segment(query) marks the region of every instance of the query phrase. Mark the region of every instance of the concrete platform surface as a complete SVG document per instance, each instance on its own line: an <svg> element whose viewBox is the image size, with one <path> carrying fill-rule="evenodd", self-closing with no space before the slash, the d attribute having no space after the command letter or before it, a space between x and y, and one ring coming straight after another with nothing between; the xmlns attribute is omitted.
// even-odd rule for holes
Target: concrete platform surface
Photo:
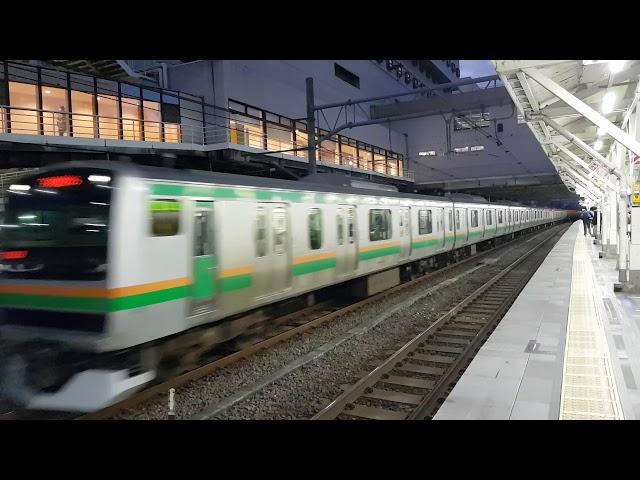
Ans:
<svg viewBox="0 0 640 480"><path fill-rule="evenodd" d="M640 418L640 295L634 296L613 292L613 284L618 277L614 259L598 259L598 246L593 244L593 238L583 236L581 222L575 222L558 242L472 362L437 414L435 420L458 419L518 419L623 418L627 419Z"/></svg>

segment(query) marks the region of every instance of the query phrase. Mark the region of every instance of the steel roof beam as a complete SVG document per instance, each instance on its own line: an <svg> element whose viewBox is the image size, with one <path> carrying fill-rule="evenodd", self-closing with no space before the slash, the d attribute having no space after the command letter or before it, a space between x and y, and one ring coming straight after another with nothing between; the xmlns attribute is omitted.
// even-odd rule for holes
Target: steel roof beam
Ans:
<svg viewBox="0 0 640 480"><path fill-rule="evenodd" d="M595 170L591 170L590 166L576 155L564 146L558 145L558 148L572 160L589 172L588 177L589 179L593 179L595 176L595 179L601 182L613 191L616 192L620 189L607 179L599 175Z"/></svg>
<svg viewBox="0 0 640 480"><path fill-rule="evenodd" d="M592 157L597 161L607 168L609 172L613 174L622 181L625 177L619 169L594 149L588 145L574 134L558 124L553 120L543 115L541 116L548 125L559 133L567 138L579 148Z"/></svg>
<svg viewBox="0 0 640 480"><path fill-rule="evenodd" d="M574 60L495 60L490 62L492 63L497 72L502 72L507 73L522 70L528 68L548 67L549 66L577 62Z"/></svg>
<svg viewBox="0 0 640 480"><path fill-rule="evenodd" d="M578 182L584 186L589 192L596 193L601 197L603 196L603 192L591 182L585 178L566 163L562 158L559 163L560 163L559 168L562 168Z"/></svg>
<svg viewBox="0 0 640 480"><path fill-rule="evenodd" d="M541 72L531 69L524 72L529 76L546 89L573 108L606 133L612 137L635 154L640 156L640 143L631 137L625 132L610 122L602 115L571 94L558 84L541 73Z"/></svg>

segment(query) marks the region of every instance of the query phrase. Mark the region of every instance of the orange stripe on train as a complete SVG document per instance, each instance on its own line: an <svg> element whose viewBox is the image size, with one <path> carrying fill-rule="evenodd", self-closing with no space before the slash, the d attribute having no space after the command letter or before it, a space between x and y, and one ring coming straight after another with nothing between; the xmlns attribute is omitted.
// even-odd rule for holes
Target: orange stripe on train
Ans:
<svg viewBox="0 0 640 480"><path fill-rule="evenodd" d="M188 277L174 279L131 286L114 288L68 287L34 286L32 285L0 285L0 294L42 295L63 297L102 298L116 298L147 293L188 285L192 283Z"/></svg>

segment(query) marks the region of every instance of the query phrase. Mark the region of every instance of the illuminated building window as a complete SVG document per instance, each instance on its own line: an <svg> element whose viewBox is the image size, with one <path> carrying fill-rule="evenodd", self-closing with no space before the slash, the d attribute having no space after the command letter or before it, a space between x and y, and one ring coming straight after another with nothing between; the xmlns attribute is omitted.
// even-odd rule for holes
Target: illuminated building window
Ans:
<svg viewBox="0 0 640 480"><path fill-rule="evenodd" d="M37 108L37 89L36 85L20 83L9 81L9 99L11 107L11 132L21 134L30 134L35 135L39 134Z"/></svg>

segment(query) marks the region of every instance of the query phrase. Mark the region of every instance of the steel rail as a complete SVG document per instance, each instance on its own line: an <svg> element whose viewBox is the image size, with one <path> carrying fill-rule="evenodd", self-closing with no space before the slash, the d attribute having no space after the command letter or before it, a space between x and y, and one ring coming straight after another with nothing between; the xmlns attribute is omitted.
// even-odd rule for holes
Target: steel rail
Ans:
<svg viewBox="0 0 640 480"><path fill-rule="evenodd" d="M525 275L517 286L509 286L510 291L494 309L493 313L476 334L471 342L463 348L450 347L448 351L460 350L457 358L431 355L422 355L422 357L433 359L433 363L438 363L438 359L449 363L449 358L453 361L449 367L428 367L413 369L426 374L441 375L437 381L422 379L413 383L420 389L429 390L418 400L418 395L375 390L374 386L379 382L390 378L390 372L399 367L403 367L405 362L416 356L416 351L451 320L455 320L457 315L517 268L530 258L552 239L565 232L566 228L560 227L524 255L519 258L440 317L427 328L396 351L381 364L346 390L338 397L314 416L311 420L323 420L336 419L340 414L350 415L349 411L356 408L355 402L363 398L378 399L412 406L409 413L365 407L363 415L354 415L358 417L373 419L412 419L423 418L435 399L441 399L444 392L451 384L451 378L459 373L467 360L475 354L474 350L494 328L537 269L530 269L530 275Z"/></svg>

